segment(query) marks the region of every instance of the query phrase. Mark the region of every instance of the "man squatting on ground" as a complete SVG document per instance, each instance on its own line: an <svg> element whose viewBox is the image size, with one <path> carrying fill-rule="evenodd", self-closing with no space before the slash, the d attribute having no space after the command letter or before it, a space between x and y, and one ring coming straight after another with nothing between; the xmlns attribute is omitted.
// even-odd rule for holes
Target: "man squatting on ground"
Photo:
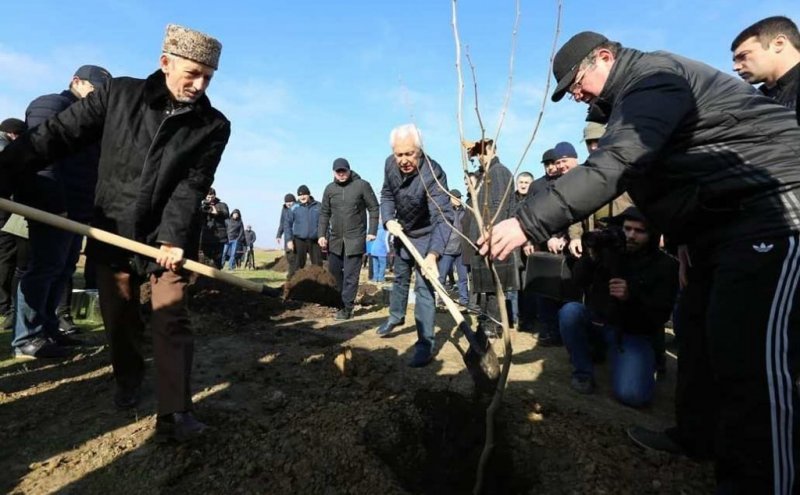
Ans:
<svg viewBox="0 0 800 495"><path fill-rule="evenodd" d="M376 238L379 213L379 205L371 185L350 168L349 162L343 158L337 158L332 164L334 180L325 188L321 204L317 235L319 246L323 249L327 247L329 255L328 260L330 273L334 276L342 301L342 306L335 316L336 320L346 320L351 318L358 288L359 278L363 256L366 251L366 241L372 241ZM369 233L367 233L367 210L369 214Z"/></svg>
<svg viewBox="0 0 800 495"><path fill-rule="evenodd" d="M591 31L576 34L556 53L553 71L558 84L552 99L558 102L568 90L574 100L603 106L609 118L605 134L584 164L559 180L550 190L529 200L515 217L493 227L491 252L502 259L529 239L540 242L556 231L586 216L626 190L650 223L678 244L687 244L691 257L690 278L705 281L692 297L703 301L708 343L702 358L709 364L719 398L715 457L718 495L746 493L797 494L794 484L798 450L794 434L800 426L793 412L799 408L797 381L800 354L796 350L800 321L800 297L797 264L800 259L800 150L800 131L793 112L740 81L699 62L664 52L645 53L625 47Z"/></svg>
<svg viewBox="0 0 800 495"><path fill-rule="evenodd" d="M411 123L393 129L390 135L392 154L386 159L380 207L386 230L396 238L402 231L425 259L427 272L438 275L437 260L444 251L451 229L453 214L448 194L446 175L441 167L422 151L422 139L420 131ZM418 339L415 345L415 353L408 365L421 368L431 362L434 354L434 336L435 304L432 285L422 275L412 256L399 240L395 238L394 280L391 293L389 318L378 328L377 333L382 336L388 335L392 329L404 323L412 268L416 270L415 295L415 317Z"/></svg>
<svg viewBox="0 0 800 495"><path fill-rule="evenodd" d="M47 164L74 153L99 140L101 149L94 214L94 226L160 248L162 253L154 264L117 248L93 242L88 249L96 259L101 311L109 339L116 386L115 402L120 409L137 406L145 363L141 352L143 325L139 315L139 285L145 278L150 280L157 402L157 439L183 441L199 434L207 427L193 417L190 386L193 346L187 303L188 274L180 269L185 257L194 257L199 244L197 209L213 182L214 174L230 134L230 123L220 112L213 108L205 92L218 65L221 42L202 33L176 25L168 25L158 69L146 79L116 78L14 142L0 154L0 170L20 181Z"/></svg>

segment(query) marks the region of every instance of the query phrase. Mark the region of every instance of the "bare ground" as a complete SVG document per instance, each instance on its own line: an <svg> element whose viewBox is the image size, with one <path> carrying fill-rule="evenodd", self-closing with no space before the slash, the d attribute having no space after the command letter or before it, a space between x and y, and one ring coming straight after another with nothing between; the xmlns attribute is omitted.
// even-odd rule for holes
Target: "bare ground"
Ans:
<svg viewBox="0 0 800 495"><path fill-rule="evenodd" d="M112 405L113 381L103 334L88 334L92 345L61 363L15 363L0 370L0 491L8 493L123 494L161 493L168 494L333 494L470 493L482 441L486 398L473 397L471 382L458 353L467 344L455 334L452 318L445 314L437 315L437 359L425 369L407 368L415 336L412 322L382 340L373 331L388 314L381 306L362 306L350 322L333 321L334 309L296 303L284 304L236 289L200 283L192 298L193 320L197 334L194 373L196 415L213 427L209 434L189 445L159 445L151 441L155 425L152 362L146 379L144 401L135 412L117 412ZM713 491L712 467L683 459L645 452L630 444L623 430L634 423L659 429L671 424L675 368L672 359L667 380L660 383L654 405L641 411L618 405L609 395L602 366L597 394L581 397L569 388L569 364L564 348L537 348L534 335L515 332L512 377L498 424L501 431L485 493L578 494L704 494ZM500 341L494 345L502 359ZM405 321L414 322L411 311Z"/></svg>

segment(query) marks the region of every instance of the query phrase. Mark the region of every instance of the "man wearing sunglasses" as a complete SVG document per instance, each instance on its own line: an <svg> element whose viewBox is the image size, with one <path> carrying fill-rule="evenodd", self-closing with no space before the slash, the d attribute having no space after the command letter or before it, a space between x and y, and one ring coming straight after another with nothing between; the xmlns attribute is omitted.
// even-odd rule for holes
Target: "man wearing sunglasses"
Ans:
<svg viewBox="0 0 800 495"><path fill-rule="evenodd" d="M749 493L793 493L798 453L794 436L800 424L793 412L800 407L796 378L800 372L800 353L796 352L800 330L800 270L800 148L800 131L793 112L738 79L699 62L665 52L647 53L624 47L595 32L579 32L556 53L553 69L557 84L552 100L559 101L566 94L576 101L600 106L609 117L605 135L583 165L576 168L544 193L530 198L514 217L493 227L491 246L484 244L483 249L502 259L529 240L537 242L585 217L626 190L649 222L677 244L688 244L691 263L688 286L697 288L691 299L704 309L706 347L696 358L704 357L712 387L718 394L715 451L718 494Z"/></svg>

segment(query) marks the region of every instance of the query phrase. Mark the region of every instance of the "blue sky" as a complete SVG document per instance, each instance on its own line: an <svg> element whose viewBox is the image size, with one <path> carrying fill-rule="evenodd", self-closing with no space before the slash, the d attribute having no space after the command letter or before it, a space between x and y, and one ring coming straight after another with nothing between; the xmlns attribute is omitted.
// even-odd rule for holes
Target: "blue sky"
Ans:
<svg viewBox="0 0 800 495"><path fill-rule="evenodd" d="M449 0L351 1L196 0L188 3L145 0L84 0L78 3L44 0L4 4L0 20L0 118L22 117L29 102L39 95L64 90L75 68L86 63L102 65L116 75L145 77L156 68L165 25L173 22L208 32L224 43L220 67L208 92L213 104L232 120L232 135L216 176L217 194L233 208L239 208L259 236L258 246L272 247L283 195L306 183L319 200L331 177L332 160L342 156L380 193L384 158L389 154L388 133L396 125L414 121L423 131L426 151L446 169L451 187L463 189L457 123L457 82ZM630 47L646 50L664 49L694 58L730 73L730 41L746 26L768 15L787 15L800 23L800 3L796 0L734 1L730 0L595 1L564 0L560 44L581 30L595 30ZM518 165L538 115L545 84L556 15L557 2L522 0L511 100L498 143L500 157L512 170ZM482 117L489 133L495 134L506 86L515 6L514 0L461 0L458 4L460 36L476 67ZM560 140L571 141L585 158L581 137L585 106L565 100L555 105L548 100L542 126L521 168L541 176L540 154ZM469 138L479 135L470 77L465 63L465 127Z"/></svg>

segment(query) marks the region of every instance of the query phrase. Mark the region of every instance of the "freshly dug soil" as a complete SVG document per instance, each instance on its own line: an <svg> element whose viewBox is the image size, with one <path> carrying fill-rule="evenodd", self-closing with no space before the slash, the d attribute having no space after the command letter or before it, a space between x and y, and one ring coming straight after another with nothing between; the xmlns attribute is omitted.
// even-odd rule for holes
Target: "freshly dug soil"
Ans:
<svg viewBox="0 0 800 495"><path fill-rule="evenodd" d="M290 280L288 280L284 287L284 298L298 301L311 302L326 306L335 307L341 306L341 296L337 290L335 280L331 274L322 267L312 265L304 268L296 272Z"/></svg>
<svg viewBox="0 0 800 495"><path fill-rule="evenodd" d="M363 306L370 306L383 305L383 298L382 289L376 285L368 283L361 283L359 286L355 302Z"/></svg>
<svg viewBox="0 0 800 495"><path fill-rule="evenodd" d="M288 260L285 255L277 258L267 263L263 267L259 267L259 269L265 269L280 272L288 272L289 266Z"/></svg>

